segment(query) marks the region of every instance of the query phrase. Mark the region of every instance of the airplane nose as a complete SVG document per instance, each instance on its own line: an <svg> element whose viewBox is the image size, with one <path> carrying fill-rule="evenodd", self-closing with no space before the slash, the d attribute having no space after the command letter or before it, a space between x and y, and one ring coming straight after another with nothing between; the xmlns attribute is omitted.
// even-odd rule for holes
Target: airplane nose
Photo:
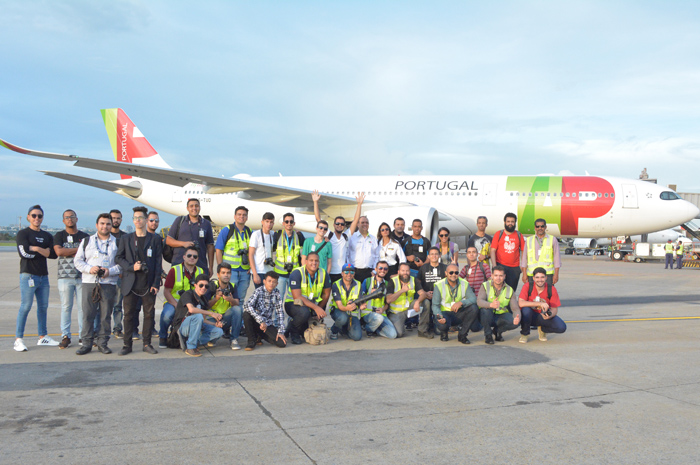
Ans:
<svg viewBox="0 0 700 465"><path fill-rule="evenodd" d="M699 208L695 205L689 202L687 202L687 213L689 218L692 219L698 218L700 215L700 208Z"/></svg>

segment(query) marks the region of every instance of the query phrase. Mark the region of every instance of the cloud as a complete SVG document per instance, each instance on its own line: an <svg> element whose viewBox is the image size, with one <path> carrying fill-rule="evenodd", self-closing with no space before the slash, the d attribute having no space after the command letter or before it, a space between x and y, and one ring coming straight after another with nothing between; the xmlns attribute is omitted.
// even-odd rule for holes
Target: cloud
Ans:
<svg viewBox="0 0 700 465"><path fill-rule="evenodd" d="M604 139L591 139L578 142L560 142L549 145L547 149L570 158L578 158L588 162L604 163L606 165L627 165L631 163L637 166L651 164L655 165L661 162L675 166L683 166L687 163L696 163L700 156L700 139L684 138L666 138L664 139L634 139L623 141Z"/></svg>

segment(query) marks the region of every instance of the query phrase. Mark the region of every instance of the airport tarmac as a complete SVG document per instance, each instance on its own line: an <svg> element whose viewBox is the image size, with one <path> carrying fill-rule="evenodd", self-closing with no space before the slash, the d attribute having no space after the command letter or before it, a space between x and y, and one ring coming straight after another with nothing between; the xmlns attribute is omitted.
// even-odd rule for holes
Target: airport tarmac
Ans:
<svg viewBox="0 0 700 465"><path fill-rule="evenodd" d="M518 343L518 331L505 332L505 342L485 346L482 333L471 334L469 347L458 343L454 334L448 342L418 338L415 331L394 342L381 338L356 342L343 338L324 346L301 345L278 349L266 344L252 352L229 350L224 339L201 358L188 358L180 350L162 349L158 355L143 354L139 340L132 355L117 357L121 341L110 339L111 356L94 351L83 357L75 355L77 337L69 349L36 347L36 307L30 312L25 339L30 351L19 354L12 349L19 298L17 253L3 251L0 255L0 351L3 360L0 381L0 463L88 463L102 464L287 463L291 464L416 463L549 463L604 464L699 463L698 426L700 422L700 343L700 270L663 270L663 264L613 262L601 257L564 256L558 289L563 300L560 315L568 324L567 332L540 343L534 330L527 345ZM58 339L60 306L55 282L56 262L50 260L51 288L49 331Z"/></svg>

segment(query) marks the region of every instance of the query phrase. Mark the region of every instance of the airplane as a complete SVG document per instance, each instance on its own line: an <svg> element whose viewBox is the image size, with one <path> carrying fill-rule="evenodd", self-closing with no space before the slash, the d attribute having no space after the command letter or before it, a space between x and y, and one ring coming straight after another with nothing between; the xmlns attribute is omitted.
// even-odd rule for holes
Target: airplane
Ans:
<svg viewBox="0 0 700 465"><path fill-rule="evenodd" d="M670 238L674 243L679 240L686 244L692 243L692 240L684 236L673 228L663 230L641 235L635 235L626 237L625 243L643 242L654 243L666 243ZM572 244L574 249L592 249L600 247L608 247L611 243L610 237L605 237L601 238L578 238L574 239Z"/></svg>
<svg viewBox="0 0 700 465"><path fill-rule="evenodd" d="M439 227L448 227L454 237L475 233L477 216L484 215L490 220L487 233L492 234L502 228L502 219L508 211L518 215L518 230L524 234L533 234L535 219L546 219L550 235L562 237L608 237L649 233L684 223L698 216L700 209L666 188L647 182L614 177L537 175L533 176L431 175L407 176L334 176L255 177L241 174L229 178L204 175L172 169L121 108L100 110L116 162L26 149L0 139L0 146L21 154L73 162L74 166L122 175L120 180L106 181L65 173L42 171L46 175L110 191L173 215L186 215L186 201L190 198L200 199L203 215L215 225L226 225L234 222L234 209L241 204L249 209L249 218L256 219L269 211L276 216L276 228L280 228L283 214L291 211L295 216L297 230L315 232L316 221L313 213L312 190L316 189L323 195L318 205L324 217L352 216L356 208L355 195L366 192L363 212L373 226L385 221L391 225L396 217L405 218L409 231L412 219L422 219L425 237L436 243Z"/></svg>

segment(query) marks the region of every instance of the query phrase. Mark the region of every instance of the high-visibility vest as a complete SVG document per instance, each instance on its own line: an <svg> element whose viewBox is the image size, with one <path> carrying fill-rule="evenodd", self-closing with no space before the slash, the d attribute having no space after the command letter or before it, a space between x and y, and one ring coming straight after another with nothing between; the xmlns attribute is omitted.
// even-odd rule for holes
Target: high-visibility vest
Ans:
<svg viewBox="0 0 700 465"><path fill-rule="evenodd" d="M683 243L679 243L678 246L677 253L678 255L682 255L684 251L684 247Z"/></svg>
<svg viewBox="0 0 700 465"><path fill-rule="evenodd" d="M368 313L374 310L381 309L385 306L386 300L385 296L373 299L367 302L367 310L363 310L362 313L363 316ZM372 289L377 287L376 277L373 276L368 279L367 293L370 293Z"/></svg>
<svg viewBox="0 0 700 465"><path fill-rule="evenodd" d="M223 261L230 264L234 269L239 267L245 270L249 270L251 266L242 264L241 255L238 254L240 250L248 249L250 241L250 232L249 228L245 227L242 236L235 225L230 225L228 230L234 229L230 239L225 244L223 252Z"/></svg>
<svg viewBox="0 0 700 465"><path fill-rule="evenodd" d="M672 243L667 243L665 246L665 252L668 254L672 254L673 252L674 247Z"/></svg>
<svg viewBox="0 0 700 465"><path fill-rule="evenodd" d="M186 291L192 289L190 282L184 272L184 262L173 267L175 271L175 282L173 287L171 291L171 294L175 300L179 300L180 296L180 291ZM197 266L193 278L194 278L203 273L203 269Z"/></svg>
<svg viewBox="0 0 700 465"><path fill-rule="evenodd" d="M216 302L212 305L211 310L217 313L223 314L232 306L227 300L222 297ZM217 290L219 287L219 280L215 278L210 281L215 284ZM235 288L235 283L230 282L232 292Z"/></svg>
<svg viewBox="0 0 700 465"><path fill-rule="evenodd" d="M345 288L342 278L338 280L333 284L337 287L341 297L341 301L344 306L347 306L349 301L355 300L359 297L361 285L360 285L359 281L353 279L352 286L348 294ZM338 309L338 307L334 299L330 307Z"/></svg>
<svg viewBox="0 0 700 465"><path fill-rule="evenodd" d="M285 263L292 263L296 266L299 262L299 259L302 249L299 243L298 236L294 230L292 233L292 248L290 253L288 238L286 233L283 229L280 233L275 252L276 252L275 263L275 272L285 276L289 273L284 268Z"/></svg>
<svg viewBox="0 0 700 465"><path fill-rule="evenodd" d="M493 309L494 314L502 314L508 312L508 307L511 299L513 295L513 289L509 286L507 284L503 283L504 288L501 292L498 297L499 305L499 309ZM495 293L495 289L492 285L491 281L487 281L483 283L483 286L487 292L487 299L490 303L496 299Z"/></svg>
<svg viewBox="0 0 700 465"><path fill-rule="evenodd" d="M553 240L552 236L545 236L540 249L539 259L536 259L535 254L535 248L536 234L527 238L527 275L532 276L535 269L539 267L544 268L547 274L554 274L553 249Z"/></svg>
<svg viewBox="0 0 700 465"><path fill-rule="evenodd" d="M441 312L448 312L452 311L451 308L454 303L460 301L466 297L467 293L468 282L462 278L458 278L456 289L456 294L451 292L451 287L446 277L436 283L433 285L439 289L441 297Z"/></svg>
<svg viewBox="0 0 700 465"><path fill-rule="evenodd" d="M302 296L311 301L317 303L321 300L326 276L326 272L321 268L318 269L314 281L310 283L307 278L308 274L306 270L305 266L295 268L295 270L300 270L302 276L301 287L300 289ZM289 287L286 295L285 302L293 302L294 300L292 294L291 287Z"/></svg>
<svg viewBox="0 0 700 465"><path fill-rule="evenodd" d="M415 291L415 280L412 275L409 280L409 288L408 292L404 293L396 300L390 303L389 304L389 309L392 313L396 313L403 312L408 310L411 303L414 299ZM400 281L399 276L395 276L391 279L394 285L394 292L398 292L401 288L402 284Z"/></svg>

